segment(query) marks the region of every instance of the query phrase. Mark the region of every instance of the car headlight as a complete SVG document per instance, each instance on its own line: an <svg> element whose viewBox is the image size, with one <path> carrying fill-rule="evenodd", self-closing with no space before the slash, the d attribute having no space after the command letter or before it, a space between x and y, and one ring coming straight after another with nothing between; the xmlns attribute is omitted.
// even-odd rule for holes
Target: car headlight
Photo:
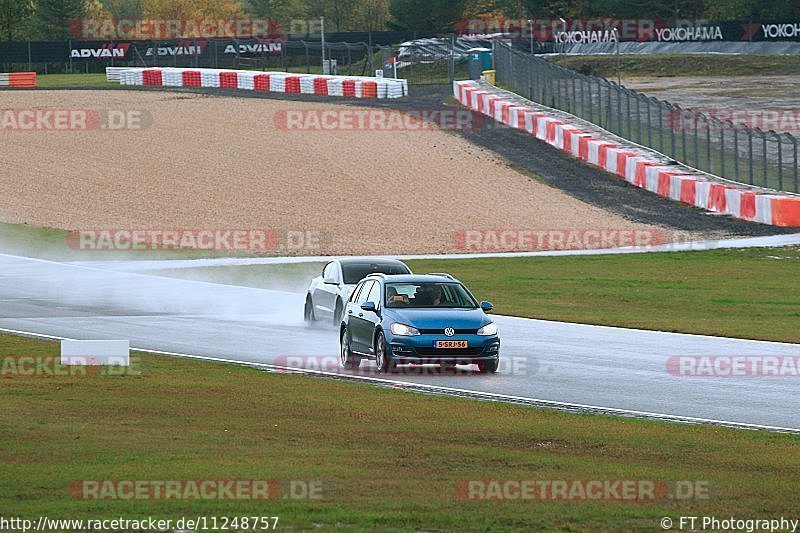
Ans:
<svg viewBox="0 0 800 533"><path fill-rule="evenodd" d="M489 323L482 327L477 331L477 335L489 336L490 335L496 335L498 330L495 323Z"/></svg>
<svg viewBox="0 0 800 533"><path fill-rule="evenodd" d="M392 334L400 336L411 336L420 335L419 330L413 327L409 326L405 324L395 322L391 324L390 331L391 329Z"/></svg>

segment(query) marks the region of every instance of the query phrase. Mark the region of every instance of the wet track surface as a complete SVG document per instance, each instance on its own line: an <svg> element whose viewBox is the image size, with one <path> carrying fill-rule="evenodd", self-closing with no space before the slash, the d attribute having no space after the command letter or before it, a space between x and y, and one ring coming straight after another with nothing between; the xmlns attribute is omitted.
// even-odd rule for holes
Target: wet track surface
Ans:
<svg viewBox="0 0 800 533"><path fill-rule="evenodd" d="M331 362L338 352L336 330L327 326L308 328L301 321L303 294L175 279L0 254L0 328L81 339L130 339L134 348L219 357L241 361L286 364L286 356L327 356ZM800 346L786 344L645 331L505 317L495 317L501 329L503 363L497 375L427 372L397 372L384 377L395 380L521 397L700 418L800 429L800 401L796 395L797 377L679 377L668 372L667 361L671 356L774 355L800 355ZM373 363L364 363L365 374L376 376Z"/></svg>

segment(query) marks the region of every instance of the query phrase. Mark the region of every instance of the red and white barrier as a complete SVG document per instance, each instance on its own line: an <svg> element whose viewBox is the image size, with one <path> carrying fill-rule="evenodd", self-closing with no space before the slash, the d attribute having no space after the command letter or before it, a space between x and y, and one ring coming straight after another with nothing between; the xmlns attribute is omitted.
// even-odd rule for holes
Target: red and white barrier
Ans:
<svg viewBox="0 0 800 533"><path fill-rule="evenodd" d="M36 72L15 72L13 73L0 73L0 87L29 88L36 87L37 81Z"/></svg>
<svg viewBox="0 0 800 533"><path fill-rule="evenodd" d="M472 81L455 81L453 94L461 104L507 125L527 132L536 138L591 164L595 165L621 177L633 185L667 198L714 212L722 213L738 218L778 226L800 226L800 196L714 180L703 174L667 161L657 153L626 143L600 128L593 128L564 113L524 100L517 95Z"/></svg>
<svg viewBox="0 0 800 533"><path fill-rule="evenodd" d="M320 75L216 69L186 68L148 68L106 67L107 81L118 81L123 85L169 86L182 87L206 87L264 91L295 94L311 94L337 96L352 98L399 98L408 95L407 80L390 78L376 78L352 76L338 76Z"/></svg>
<svg viewBox="0 0 800 533"><path fill-rule="evenodd" d="M183 78L182 73L179 69L164 69L162 75L162 82L164 86L182 86L183 82Z"/></svg>

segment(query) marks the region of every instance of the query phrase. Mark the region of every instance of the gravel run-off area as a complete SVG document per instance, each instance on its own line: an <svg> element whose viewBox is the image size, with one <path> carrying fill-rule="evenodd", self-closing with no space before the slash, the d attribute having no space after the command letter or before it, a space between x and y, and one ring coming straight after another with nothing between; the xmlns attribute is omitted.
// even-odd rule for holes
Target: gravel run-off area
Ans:
<svg viewBox="0 0 800 533"><path fill-rule="evenodd" d="M356 254L451 252L465 251L455 234L472 229L618 229L657 229L655 225L637 222L587 203L512 168L493 153L455 134L435 129L395 131L290 130L277 126L274 117L292 109L321 110L354 109L335 104L143 91L84 91L4 92L4 109L51 108L138 111L145 117L143 129L127 131L81 131L1 132L0 155L5 162L0 173L1 221L75 230L91 228L170 229L271 229L281 236L294 232L312 232L316 241L295 253Z"/></svg>

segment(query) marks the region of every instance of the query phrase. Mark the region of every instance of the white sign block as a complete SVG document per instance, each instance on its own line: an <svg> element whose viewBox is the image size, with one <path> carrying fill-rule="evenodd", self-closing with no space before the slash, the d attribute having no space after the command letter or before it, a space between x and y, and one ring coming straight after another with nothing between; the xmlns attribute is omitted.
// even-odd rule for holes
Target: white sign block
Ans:
<svg viewBox="0 0 800 533"><path fill-rule="evenodd" d="M99 365L130 366L130 344L129 340L61 340L61 365Z"/></svg>

